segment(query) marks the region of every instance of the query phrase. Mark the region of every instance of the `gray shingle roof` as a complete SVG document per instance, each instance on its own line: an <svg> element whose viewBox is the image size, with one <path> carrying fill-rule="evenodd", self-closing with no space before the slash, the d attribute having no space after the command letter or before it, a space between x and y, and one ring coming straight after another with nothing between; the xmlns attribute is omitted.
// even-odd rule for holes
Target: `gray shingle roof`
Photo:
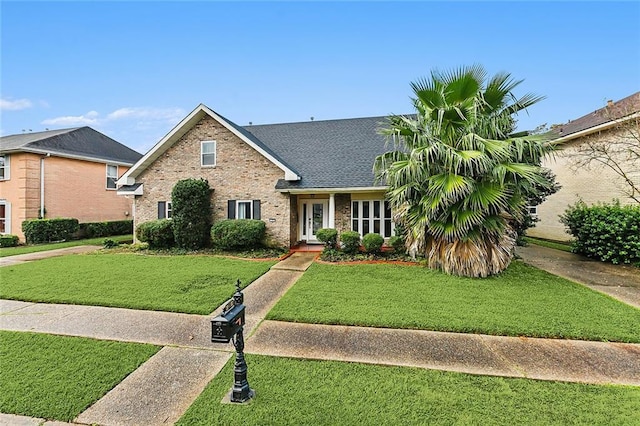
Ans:
<svg viewBox="0 0 640 426"><path fill-rule="evenodd" d="M0 152L19 151L35 151L39 152L46 151L52 154L67 155L105 161L110 161L128 164L132 164L141 158L141 154L89 127L74 128L4 136L0 138Z"/></svg>
<svg viewBox="0 0 640 426"><path fill-rule="evenodd" d="M281 180L276 184L277 189L369 187L376 186L373 171L374 159L379 155L387 151L386 138L378 133L378 129L385 125L386 117L359 118L264 125L245 126L245 129L267 146L295 170L299 171L302 177L301 181L289 181Z"/></svg>

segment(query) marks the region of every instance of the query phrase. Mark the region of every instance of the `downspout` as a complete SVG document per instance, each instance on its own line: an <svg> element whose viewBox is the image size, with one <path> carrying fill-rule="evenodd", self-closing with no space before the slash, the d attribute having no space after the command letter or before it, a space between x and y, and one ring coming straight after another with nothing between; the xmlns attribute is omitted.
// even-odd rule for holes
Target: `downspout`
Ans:
<svg viewBox="0 0 640 426"><path fill-rule="evenodd" d="M44 176L45 167L44 162L45 158L50 157L50 152L44 157L40 157L40 212L39 214L41 219L45 219L45 208L44 204L45 190L45 174Z"/></svg>

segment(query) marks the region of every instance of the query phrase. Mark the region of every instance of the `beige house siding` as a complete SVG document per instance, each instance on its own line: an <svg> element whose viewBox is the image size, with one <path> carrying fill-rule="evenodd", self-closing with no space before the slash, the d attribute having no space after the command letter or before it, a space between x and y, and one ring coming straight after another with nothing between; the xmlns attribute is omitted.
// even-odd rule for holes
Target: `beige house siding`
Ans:
<svg viewBox="0 0 640 426"><path fill-rule="evenodd" d="M212 201L213 221L227 218L227 200L261 200L261 218L267 225L267 236L271 243L283 246L289 246L292 215L292 205L287 194L281 194L275 190L276 180L284 178L284 172L225 127L209 116L205 116L136 178L136 182L142 183L144 187L144 194L135 198L135 226L146 221L157 219L157 202L162 201L170 201L172 188L178 180L190 178L205 178L213 190ZM201 141L216 141L216 167L201 167Z"/></svg>
<svg viewBox="0 0 640 426"><path fill-rule="evenodd" d="M570 235L566 233L564 225L560 222L559 218L569 206L582 199L588 206L600 202L610 202L614 199L619 199L622 204L634 204L633 200L629 199L622 190L623 186L621 178L608 168L602 165L593 164L588 168L575 169L572 165L572 161L580 145L584 142L586 137L609 141L629 136L623 129L611 129L567 142L561 150L557 152L555 158L545 161L543 165L549 168L556 174L556 178L562 187L558 192L552 195L538 207L538 216L540 220L535 227L528 230L526 234L535 237L561 241L572 239ZM632 174L637 182L640 178L640 165ZM634 170L630 166L628 170Z"/></svg>
<svg viewBox="0 0 640 426"><path fill-rule="evenodd" d="M106 189L106 163L93 162L54 156L45 157L30 153L10 153L10 180L0 181L0 199L11 203L11 226L10 233L16 235L24 242L24 236L21 229L23 220L38 218L40 211L41 183L41 159L44 159L44 205L47 218L69 217L77 219L81 222L124 220L131 218L132 200L117 196L116 191ZM121 175L127 171L128 167L119 166L117 174Z"/></svg>

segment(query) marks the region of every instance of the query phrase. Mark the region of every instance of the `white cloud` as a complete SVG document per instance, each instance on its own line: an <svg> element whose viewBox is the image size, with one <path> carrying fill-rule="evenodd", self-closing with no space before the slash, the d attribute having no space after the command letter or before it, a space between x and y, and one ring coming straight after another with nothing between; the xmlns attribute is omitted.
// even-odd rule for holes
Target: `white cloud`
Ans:
<svg viewBox="0 0 640 426"><path fill-rule="evenodd" d="M40 123L46 125L65 126L88 125L95 125L99 123L99 113L95 111L90 111L84 115L76 116L63 116L44 120Z"/></svg>
<svg viewBox="0 0 640 426"><path fill-rule="evenodd" d="M31 108L34 104L28 99L18 99L14 100L4 99L0 99L0 110L21 110Z"/></svg>
<svg viewBox="0 0 640 426"><path fill-rule="evenodd" d="M144 119L156 121L171 120L177 120L183 117L185 114L183 110L179 108L157 108L135 107L124 107L126 108L121 108L107 115L107 120L134 119Z"/></svg>

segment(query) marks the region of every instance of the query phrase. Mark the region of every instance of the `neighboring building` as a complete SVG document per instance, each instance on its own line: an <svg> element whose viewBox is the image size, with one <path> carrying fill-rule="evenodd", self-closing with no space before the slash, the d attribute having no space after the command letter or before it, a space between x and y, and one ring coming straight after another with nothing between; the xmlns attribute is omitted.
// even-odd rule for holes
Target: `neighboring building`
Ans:
<svg viewBox="0 0 640 426"><path fill-rule="evenodd" d="M124 220L131 217L132 201L117 195L116 182L142 155L99 132L88 127L75 128L4 136L0 138L0 233L17 235L24 241L21 225L24 220L42 217L50 218L65 217L75 218L82 222Z"/></svg>
<svg viewBox="0 0 640 426"><path fill-rule="evenodd" d="M629 176L636 184L640 186L640 164L621 149L620 141L627 141L638 150L640 143L640 91L615 103L610 101L606 107L564 124L553 128L556 137L553 141L559 148L554 158L547 160L543 165L549 168L556 174L556 178L562 188L534 209L539 221L534 228L528 229L527 234L536 237L562 241L571 238L558 218L569 206L581 199L588 205L604 202L610 202L617 198L621 204L636 204L624 191L625 185L621 178L608 167L593 162L588 168L580 164L581 152L585 152L585 147L590 146L600 149L615 149Z"/></svg>
<svg viewBox="0 0 640 426"><path fill-rule="evenodd" d="M205 178L211 186L214 220L230 218L255 218L265 221L270 242L283 246L290 246L302 241L315 243L317 229L329 227L340 231L354 230L363 235L373 231L387 237L393 236L394 228L388 203L384 200L385 186L376 185L372 169L376 156L386 151L385 140L377 131L385 122L385 117L320 121L241 127L201 104L139 160L117 183L125 185L118 190L119 195L134 196L135 226L143 222L171 216L171 190L178 180L189 178Z"/></svg>

